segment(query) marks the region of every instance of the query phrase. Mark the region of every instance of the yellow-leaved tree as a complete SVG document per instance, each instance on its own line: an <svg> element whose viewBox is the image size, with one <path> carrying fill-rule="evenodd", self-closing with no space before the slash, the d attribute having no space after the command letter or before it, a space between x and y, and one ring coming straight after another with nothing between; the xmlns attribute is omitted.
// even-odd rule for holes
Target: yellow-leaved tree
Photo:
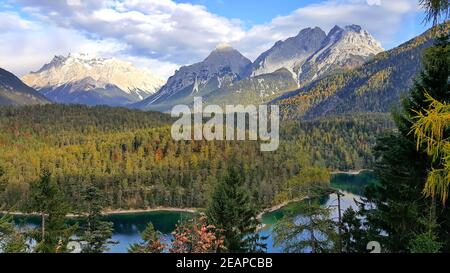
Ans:
<svg viewBox="0 0 450 273"><path fill-rule="evenodd" d="M450 139L444 135L450 128L450 104L445 102L441 102L435 99L427 93L425 95L430 104L429 108L422 111L416 111L417 114L414 121L411 132L414 133L417 143L417 149L419 150L424 148L438 168L432 168L428 175L424 190L424 194L431 197L439 197L445 205L448 198L450 182Z"/></svg>

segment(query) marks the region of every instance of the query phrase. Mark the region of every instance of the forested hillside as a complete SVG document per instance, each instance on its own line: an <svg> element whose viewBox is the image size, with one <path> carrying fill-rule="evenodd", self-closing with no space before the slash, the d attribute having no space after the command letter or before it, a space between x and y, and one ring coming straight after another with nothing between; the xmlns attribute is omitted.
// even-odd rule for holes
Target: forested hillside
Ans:
<svg viewBox="0 0 450 273"><path fill-rule="evenodd" d="M266 206L276 202L275 197L283 188L287 179L298 173L301 168L311 165L343 170L366 168L371 166L373 159L370 151L375 143L375 138L378 133L392 126L388 115L365 115L334 118L310 122L282 124L281 146L276 152L262 153L258 142L173 141L170 134L171 118L161 113L134 111L120 108L53 105L15 108L11 107L0 108L0 168L4 170L0 191L0 206L11 209L24 210L27 204L30 184L35 182L43 169L48 169L56 179L68 202L76 209L81 192L91 185L97 186L106 198L108 208L142 208L158 206L187 207L204 207L219 176L223 175L230 164L243 166L246 178L245 182L260 206Z"/></svg>

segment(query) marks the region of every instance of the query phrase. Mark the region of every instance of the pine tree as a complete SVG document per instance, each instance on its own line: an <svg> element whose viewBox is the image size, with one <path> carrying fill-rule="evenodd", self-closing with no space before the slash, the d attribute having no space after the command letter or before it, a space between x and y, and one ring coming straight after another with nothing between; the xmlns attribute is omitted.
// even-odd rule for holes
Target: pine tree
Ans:
<svg viewBox="0 0 450 273"><path fill-rule="evenodd" d="M84 217L85 223L81 228L82 230L81 240L83 243L82 252L87 253L101 253L108 250L108 245L114 243L111 239L113 232L113 223L103 220L102 210L105 204L103 196L100 190L96 186L89 186L86 190L84 194L85 208L84 212L86 216Z"/></svg>
<svg viewBox="0 0 450 273"><path fill-rule="evenodd" d="M1 165L0 168L0 194L4 192L3 191L6 189L7 183L6 177L5 175L6 173L2 167Z"/></svg>
<svg viewBox="0 0 450 273"><path fill-rule="evenodd" d="M35 232L35 238L38 242L35 248L35 252L52 253L65 252L67 244L71 236L73 235L76 228L75 226L70 226L66 224L66 216L68 209L59 191L57 183L53 180L50 171L44 170L41 175L40 180L32 184L30 191L31 199L31 212L39 212L41 216L41 227L40 232Z"/></svg>
<svg viewBox="0 0 450 273"><path fill-rule="evenodd" d="M27 252L28 248L26 241L26 236L16 230L14 221L12 217L8 215L3 215L0 219L0 253L22 253Z"/></svg>
<svg viewBox="0 0 450 273"><path fill-rule="evenodd" d="M160 239L162 235L160 232L156 231L152 223L149 223L145 229L141 234L141 238L142 240L141 242L130 245L128 249L128 252L133 253L161 253L165 250L165 245L162 243Z"/></svg>
<svg viewBox="0 0 450 273"><path fill-rule="evenodd" d="M330 208L324 207L316 200L309 200L301 204L300 211L302 216L298 216L298 211L287 215L276 224L274 228L274 233L275 245L283 247L284 251L288 253L302 253L306 252L317 253L330 253L338 251L337 246L338 238L337 229L337 225L331 218L331 212Z"/></svg>
<svg viewBox="0 0 450 273"><path fill-rule="evenodd" d="M362 221L359 217L358 213L354 209L350 207L343 213L341 226L342 230L342 234L343 250L346 253L365 253L367 244L369 242L366 238L367 235Z"/></svg>
<svg viewBox="0 0 450 273"><path fill-rule="evenodd" d="M427 95L440 102L450 102L450 91L448 79L450 72L450 53L449 34L445 33L436 40L435 45L425 50L424 51L422 60L423 68L420 74L416 79L410 91L410 95L404 99L401 111L394 114L396 124L403 136L413 139L413 137L410 133L417 113L424 113L428 109L430 104Z"/></svg>
<svg viewBox="0 0 450 273"><path fill-rule="evenodd" d="M425 113L429 106L429 102L426 95L427 91L432 97L447 103L450 99L450 92L448 79L450 75L450 49L447 36L437 40L436 45L426 50L423 57L423 70L415 82L410 95L405 99L401 110L394 114L394 118L399 131L384 136L379 139L375 152L377 160L375 170L381 182L368 188L366 194L367 198L366 207L361 213L368 219L370 230L379 234L374 234L387 251L396 252L410 252L408 247L417 236L427 231L428 227L421 221L428 213L431 207L436 206L437 220L440 224L438 231L440 241L444 242L444 249L450 247L450 242L447 233L450 223L449 210L424 196L423 192L428 175L431 168L439 168L440 162L435 162L422 150L417 150L416 140L411 132L414 123L414 119L418 113Z"/></svg>
<svg viewBox="0 0 450 273"><path fill-rule="evenodd" d="M420 220L423 224L423 225L427 227L426 230L416 235L410 242L409 247L410 252L415 253L437 253L442 249L442 244L439 240L437 233L439 227L437 223L434 215L433 208L431 208L429 217L424 217Z"/></svg>
<svg viewBox="0 0 450 273"><path fill-rule="evenodd" d="M216 187L207 211L207 215L210 222L223 231L224 239L224 244L226 251L231 253L252 252L261 252L265 250L266 246L262 243L259 235L257 229L259 222L257 218L257 209L254 205L249 192L244 186L244 179L242 170L234 168L230 168L226 176L221 179Z"/></svg>
<svg viewBox="0 0 450 273"><path fill-rule="evenodd" d="M420 0L419 2L422 7L425 8L426 12L426 16L425 21L431 21L434 23L432 24L437 24L440 20L441 19L445 20L448 16L450 11L450 5L449 0Z"/></svg>

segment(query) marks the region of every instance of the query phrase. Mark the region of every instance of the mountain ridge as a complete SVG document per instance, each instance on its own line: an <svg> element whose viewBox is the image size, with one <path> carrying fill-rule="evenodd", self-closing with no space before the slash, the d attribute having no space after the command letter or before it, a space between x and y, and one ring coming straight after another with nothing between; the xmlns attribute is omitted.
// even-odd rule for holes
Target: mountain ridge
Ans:
<svg viewBox="0 0 450 273"><path fill-rule="evenodd" d="M287 38L286 40L277 42L268 50L259 55L252 65L252 76L257 76L274 72L279 69L285 68L292 72L295 76L294 67L305 61L312 54L320 48L326 37L326 33L321 29L317 27L313 28L306 28L301 30L296 36Z"/></svg>
<svg viewBox="0 0 450 273"><path fill-rule="evenodd" d="M244 56L238 51L227 44L220 44L202 61L188 66L184 66L177 70L174 75L169 78L167 82L158 92L144 100L133 105L131 107L154 110L160 110L165 108L169 108L173 105L179 103L187 103L195 95L204 95L214 90L235 82L247 77L251 61Z"/></svg>
<svg viewBox="0 0 450 273"><path fill-rule="evenodd" d="M24 83L16 76L12 73L4 69L0 68L0 105L23 105L46 104L51 103L47 98L32 88L28 86Z"/></svg>
<svg viewBox="0 0 450 273"><path fill-rule="evenodd" d="M329 32L320 49L310 56L301 66L297 67L297 78L300 86L311 81L319 78L332 72L339 70L353 69L362 65L370 58L379 53L384 51L380 44L369 32L358 25L348 25L343 28L336 25Z"/></svg>
<svg viewBox="0 0 450 273"><path fill-rule="evenodd" d="M450 30L450 22L430 29L418 36L390 50L379 53L360 67L349 71L343 71L318 79L295 91L287 93L272 101L271 103L280 105L282 115L284 119L313 119L331 115L361 112L389 112L394 106L399 104L402 96L406 95L415 78L421 70L421 63L422 51L431 46L441 32L448 34Z"/></svg>
<svg viewBox="0 0 450 273"><path fill-rule="evenodd" d="M314 79L341 69L353 68L359 66L371 56L383 50L378 42L365 30L361 27L356 25L350 25L343 28L336 26L327 34L318 27L302 29L297 35L275 43L270 49L264 52L252 63L238 51L227 44L220 44L201 62L180 68L157 93L142 101L132 105L132 107L148 110L167 111L176 104L191 104L194 96L206 96L208 103L240 103L249 104L269 102L276 97L299 87L299 82L305 84ZM290 71L290 77L279 71ZM302 71L308 71L308 76L301 75ZM342 51L349 50L349 54Z"/></svg>

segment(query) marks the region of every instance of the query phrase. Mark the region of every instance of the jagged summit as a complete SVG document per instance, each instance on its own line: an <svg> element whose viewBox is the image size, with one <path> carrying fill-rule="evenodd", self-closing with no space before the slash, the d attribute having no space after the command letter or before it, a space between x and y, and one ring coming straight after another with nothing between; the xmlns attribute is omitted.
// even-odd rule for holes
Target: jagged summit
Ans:
<svg viewBox="0 0 450 273"><path fill-rule="evenodd" d="M358 25L352 24L354 25L348 25L344 28L348 31L360 32L362 31L362 27Z"/></svg>
<svg viewBox="0 0 450 273"><path fill-rule="evenodd" d="M330 36L337 33L342 32L344 29L337 25L336 25L329 31L328 36Z"/></svg>
<svg viewBox="0 0 450 273"><path fill-rule="evenodd" d="M216 96L230 96L250 90L263 95L257 98L265 97L272 91L277 94L292 89L292 82L297 82L297 87L336 70L356 67L361 65L371 57L383 50L378 42L366 31L358 25L351 25L343 27L336 26L327 33L318 27L310 27L300 30L297 35L275 43L270 49L263 53L252 63L237 50L227 43L219 43L202 62L181 67L158 92L145 100L134 105L138 108L168 111L173 105L192 102L192 94L206 96L211 100ZM281 70L291 73L291 79L287 79L286 73L275 73ZM225 92L232 89L237 92ZM232 100L226 98L227 102Z"/></svg>
<svg viewBox="0 0 450 273"><path fill-rule="evenodd" d="M310 56L302 65L298 67L298 80L300 84L309 82L336 70L343 69L354 68L360 66L371 57L385 50L381 45L368 31L357 25L348 25L343 28L337 25L332 28L323 42L320 49Z"/></svg>
<svg viewBox="0 0 450 273"><path fill-rule="evenodd" d="M122 93L127 97L122 104L125 104L144 99L157 91L163 85L164 81L153 73L145 69L136 68L129 62L113 58L96 57L92 55L84 53L71 53L66 56L55 56L52 61L46 64L38 71L29 73L22 78L24 82L51 98L56 97L58 98L57 102L71 103L73 99L72 94L70 99L63 94L59 94L64 86L65 93L70 85L70 93L76 93L101 89L104 91L93 104L110 104L106 101L102 101L101 97L107 98ZM113 85L115 94L108 94L107 89ZM86 83L89 78L90 85L79 84ZM121 105L120 101L115 101L114 105L118 104ZM93 84L96 88L91 88Z"/></svg>
<svg viewBox="0 0 450 273"><path fill-rule="evenodd" d="M294 37L289 38L283 41L279 41L270 49L259 56L253 64L251 75L254 76L275 72L281 68L287 68L293 75L295 79L296 77L295 67L301 66L308 57L319 49L326 37L326 33L318 27L313 28L307 28L303 29Z"/></svg>
<svg viewBox="0 0 450 273"><path fill-rule="evenodd" d="M352 67L360 65L369 57L383 51L381 44L372 37L368 32L358 25L350 25L343 27L336 25L326 34L323 30L318 27L302 29L296 36L275 43L273 47L259 56L253 64L251 75L256 76L263 74L272 73L281 68L287 68L299 82L311 80L337 68L344 67Z"/></svg>
<svg viewBox="0 0 450 273"><path fill-rule="evenodd" d="M186 103L192 94L204 93L213 90L242 79L246 77L252 62L244 56L237 50L232 47L228 44L219 44L202 62L196 63L189 66L183 66L175 73L161 89L160 91L141 102L138 102L135 106L139 108L151 109L153 105L165 104Z"/></svg>

